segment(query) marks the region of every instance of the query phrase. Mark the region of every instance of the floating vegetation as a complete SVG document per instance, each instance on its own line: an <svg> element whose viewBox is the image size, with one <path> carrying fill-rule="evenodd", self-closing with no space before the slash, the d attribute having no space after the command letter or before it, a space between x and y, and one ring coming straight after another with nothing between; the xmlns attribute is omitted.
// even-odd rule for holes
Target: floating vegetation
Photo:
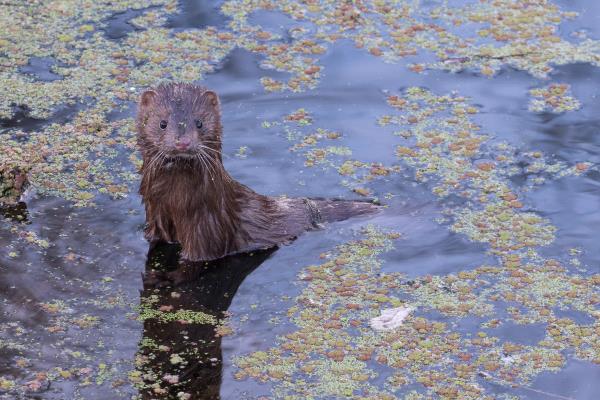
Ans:
<svg viewBox="0 0 600 400"><path fill-rule="evenodd" d="M410 69L418 74L428 68L455 71L473 69L487 76L493 76L501 67L508 66L526 71L537 77L546 77L553 70L552 66L583 62L600 65L600 42L589 39L579 39L574 42L566 40L558 35L558 28L562 22L577 17L577 13L564 11L547 0L541 0L525 4L516 4L510 0L494 1L488 0L460 5L427 6L420 2L396 4L379 1L352 3L342 3L332 0L306 3L295 0L275 1L248 1L230 0L223 5L222 11L233 19L231 27L234 31L251 34L241 46L265 56L264 67L290 73L292 78L284 82L265 77L261 80L267 91L287 90L298 91L314 88L325 71L318 63L320 55L338 41L346 39L373 56L382 58L388 62L396 62L401 59L423 53L433 54L438 61L413 64ZM286 42L280 37L251 22L251 16L258 11L277 11L293 19L299 25L288 28L291 42Z"/></svg>
<svg viewBox="0 0 600 400"><path fill-rule="evenodd" d="M15 161L21 157L22 170L26 170L29 182L39 194L58 195L74 201L76 205L89 205L96 195L96 191L107 194L115 198L124 197L129 190L129 184L137 178L130 167L121 166L117 163L108 166L107 162L117 156L119 148L133 149L133 141L123 133L131 128L132 120L127 119L109 123L101 119L95 120L88 113L80 113L73 122L63 125L51 124L43 135L32 135L27 142L19 142L6 138L7 134L2 135L7 140L1 145L7 155L16 154Z"/></svg>
<svg viewBox="0 0 600 400"><path fill-rule="evenodd" d="M358 329L373 336L368 317L377 317L377 308L392 305L398 306L404 302L385 296L396 282L389 280L388 285L378 287L377 273L380 267L379 254L391 248L392 242L399 235L387 234L370 227L364 231L365 238L342 245L334 252L322 254L323 264L307 267L300 279L309 284L297 299L294 306L288 310L288 315L298 329L279 339L279 346L266 351L261 351L236 359L235 363L240 369L236 376L239 380L249 376L260 381L273 381L277 383L274 393L277 397L302 398L312 398L324 396L344 396L349 398L366 388L379 392L367 382L376 373L366 365L375 349L370 337L354 336L349 332Z"/></svg>
<svg viewBox="0 0 600 400"><path fill-rule="evenodd" d="M551 299L553 307L574 305L563 297L570 284L566 282L552 290L555 277L568 282L566 271L555 262L547 262L544 266L522 265L483 266L474 270L437 277L427 276L417 281L404 281L401 274L380 273L380 254L390 250L395 234L386 234L371 227L363 232L364 237L322 255L323 264L307 267L300 276L307 285L287 313L297 329L278 338L278 346L235 359L238 368L237 379L251 378L274 383L274 395L283 398L317 398L325 395L355 398L392 399L417 384L430 396L455 399L459 392L463 398L493 398L493 394L486 394L485 378L507 386L526 386L532 378L544 371L558 371L565 365L563 350L573 349L579 357L598 363L598 337L594 330L596 325L578 325L573 320L555 318L546 303ZM504 341L493 334L495 327L502 323L495 314L502 301L513 301L531 309L531 315L512 314L508 318L523 324L543 321L547 324L549 336L534 346ZM576 277L581 287L573 291L580 309L597 316L593 306L580 307L585 303L600 301L595 288L595 278ZM372 328L372 321L388 311L390 306L400 310L414 310L413 314L402 316L403 322L381 332ZM490 317L484 330L473 335L461 333L452 329L463 319L474 314ZM371 363L392 367L393 371L386 379L386 388L381 388L371 383L380 375ZM431 308L457 319L444 322L426 315ZM572 334L573 330L585 333L585 339L577 340ZM537 287L537 279L545 288Z"/></svg>
<svg viewBox="0 0 600 400"><path fill-rule="evenodd" d="M487 76L493 76L503 65L526 71L539 78L544 78L554 70L552 66L581 62L599 65L600 42L590 39L569 41L558 35L560 23L577 17L577 13L564 11L548 0L539 0L529 3L516 3L510 0L487 0L456 8L446 6L437 8L430 14L433 18L444 22L448 30L441 33L441 42L434 47L440 60L434 67L456 71L466 68L472 68ZM450 32L458 30L462 32L473 32L477 34L462 41Z"/></svg>
<svg viewBox="0 0 600 400"><path fill-rule="evenodd" d="M529 91L530 95L533 97L530 101L528 109L533 112L540 112L549 111L555 113L561 113L578 110L581 106L581 103L575 98L571 94L570 86L566 84L552 84L544 88L533 89Z"/></svg>
<svg viewBox="0 0 600 400"><path fill-rule="evenodd" d="M195 311L182 309L174 310L173 306L167 305L158 305L159 299L157 296L151 296L142 299L138 319L142 321L149 319L153 319L162 322L182 321L182 323L191 324L206 324L217 325L217 319L212 315L199 311Z"/></svg>
<svg viewBox="0 0 600 400"><path fill-rule="evenodd" d="M469 208L461 205L446 209L445 214L454 220L449 229L466 235L469 239L487 244L499 263L439 276L425 276L415 281L404 281L401 274L379 272L381 253L390 250L392 244L387 234L369 227L363 239L340 246L336 251L324 254L322 265L307 267L300 276L307 285L287 313L297 329L279 337L276 347L236 359L238 379L250 378L272 382L275 396L286 398L317 398L326 394L355 398L391 399L410 392L417 384L420 389L411 396L435 396L446 399L457 398L474 399L493 398L484 382L490 381L503 386L528 388L532 379L545 371L560 371L565 365L565 352L592 363L599 363L600 343L597 306L600 302L596 276L575 274L556 260L542 258L535 249L553 243L555 227L527 208L522 197L507 180L515 160L509 157L494 160L486 151L490 137L479 133L480 128L470 118L478 110L458 95L437 96L424 89L410 87L403 96L389 96L388 103L400 113L381 118L380 123L398 125L406 129L405 143L397 147L396 154L416 171L416 179L429 185L438 196L445 197L456 194L469 200ZM521 325L544 324L548 336L534 345L511 342L495 335L495 328L509 322ZM405 311L393 329L374 330L371 325L390 310L415 310L409 316ZM556 310L574 310L590 316L595 322L583 324L557 316ZM463 319L481 317L480 332L466 334L457 329ZM393 368L383 388L372 383L381 380L379 369L370 367L367 360ZM573 337L573 332L584 332L584 338ZM432 310L444 317L430 317Z"/></svg>
<svg viewBox="0 0 600 400"><path fill-rule="evenodd" d="M574 18L576 14L564 11L544 0L523 6L510 1L486 1L451 9L444 7L431 8L411 3L396 7L380 1L354 4L331 1L306 3L294 1L226 1L220 10L233 19L226 28L188 29L176 32L164 27L166 17L177 12L175 0L146 0L141 2L119 1L68 8L60 3L7 4L1 20L0 47L4 67L0 73L0 84L5 94L0 101L0 117L11 118L16 106L24 107L32 118L49 118L60 107L84 108L72 124L46 126L35 132L9 131L1 135L4 147L13 152L18 146L32 168L30 175L32 185L43 193L62 196L80 205L92 204L97 192L123 198L128 192L140 161L133 153L134 145L132 120L110 121L106 115L116 108L126 108L136 101L141 89L163 80L196 81L214 70L235 47L263 55L262 67L287 72L290 76L286 83L266 77L261 79L266 90L308 90L316 87L323 72L318 59L337 41L348 39L374 56L390 62L422 52L432 52L440 61L412 67L416 73L428 68L440 68L454 71L466 68L476 69L489 76L506 64L545 77L555 65L578 62L599 63L600 43L589 39L570 42L557 35L557 27L565 19ZM278 11L299 23L289 27L290 42L252 22L251 16L260 11ZM129 21L137 28L120 40L112 40L102 31L109 15L133 9L139 14ZM43 81L20 71L33 57L54 59L51 71L62 79ZM532 101L532 109L549 108L558 113L577 107L577 101L561 94L548 96L540 94L544 99ZM348 149L333 147L307 153L308 166L318 163L329 154L348 153ZM126 163L109 172L103 162L122 154L132 158L133 165ZM311 123L299 110L287 118L302 125ZM465 38L452 32L458 27L477 36ZM19 134L29 139L29 145L9 141ZM352 170L348 164L341 172L349 175ZM547 89L552 93L562 86L557 85ZM9 166L0 165L0 170L7 170ZM92 159L100 161L85 165Z"/></svg>
<svg viewBox="0 0 600 400"><path fill-rule="evenodd" d="M349 188L361 196L371 196L372 192L364 186L370 182L383 178L388 178L401 171L398 165L387 166L379 162L364 162L354 158L351 148L344 143L344 135L340 132L319 128L313 128L313 118L310 112L304 109L300 109L284 117L281 121L264 121L262 126L266 129L275 129L282 130L287 139L294 144L288 149L304 158L304 166L311 168L318 167L327 170L335 170L343 179L341 184Z"/></svg>

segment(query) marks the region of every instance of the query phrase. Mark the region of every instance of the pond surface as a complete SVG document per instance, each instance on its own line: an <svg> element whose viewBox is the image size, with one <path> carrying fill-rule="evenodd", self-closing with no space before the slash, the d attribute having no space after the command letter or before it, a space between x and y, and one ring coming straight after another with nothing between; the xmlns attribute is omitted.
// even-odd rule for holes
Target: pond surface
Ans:
<svg viewBox="0 0 600 400"><path fill-rule="evenodd" d="M347 398L390 399L598 399L600 392L600 250L597 244L600 222L600 101L596 93L600 80L599 7L588 1L433 1L365 2L321 2L321 12L315 2L260 2L144 1L144 7L117 1L85 12L64 11L59 1L51 5L4 6L5 19L31 15L31 23L0 31L3 91L11 94L2 103L3 162L28 166L31 186L22 204L2 207L0 241L0 399L264 399ZM232 176L262 194L356 199L375 198L387 207L380 214L331 224L277 250L231 257L208 264L179 263L176 245L151 249L143 238L144 210L139 196L133 124L138 94L161 78L195 81L220 93L224 130L224 164ZM490 43L500 48L515 31L518 51L550 53L549 45L558 53L547 59L481 53L472 55ZM410 310L408 317L390 330L376 330L371 322L388 309ZM443 27L468 44L434 39L434 26ZM448 23L477 13L497 21L516 20L508 28L489 19ZM440 67L445 44L461 68ZM41 29L59 15L65 22L43 35ZM30 30L34 33L21 45L11 37ZM581 15L558 17L552 5ZM553 26L552 35L527 36ZM434 17L441 6L449 19ZM251 42L248 31L266 42ZM551 65L553 70L539 73L541 65ZM290 46L282 51L272 50L282 43ZM391 12L402 9L405 20Z"/></svg>

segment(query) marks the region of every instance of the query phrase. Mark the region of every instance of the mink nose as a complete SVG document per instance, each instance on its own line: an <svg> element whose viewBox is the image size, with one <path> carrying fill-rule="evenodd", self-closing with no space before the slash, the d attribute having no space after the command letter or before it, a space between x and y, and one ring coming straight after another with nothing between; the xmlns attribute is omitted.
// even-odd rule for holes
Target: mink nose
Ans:
<svg viewBox="0 0 600 400"><path fill-rule="evenodd" d="M188 138L183 137L185 138L180 138L176 141L175 146L178 150L185 150L189 148L191 143L191 140Z"/></svg>

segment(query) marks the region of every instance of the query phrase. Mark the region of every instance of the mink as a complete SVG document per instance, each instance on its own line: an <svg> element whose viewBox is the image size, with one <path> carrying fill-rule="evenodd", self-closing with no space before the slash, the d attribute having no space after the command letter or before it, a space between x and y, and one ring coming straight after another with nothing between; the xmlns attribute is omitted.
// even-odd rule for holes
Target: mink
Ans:
<svg viewBox="0 0 600 400"><path fill-rule="evenodd" d="M146 91L140 97L137 119L137 140L143 158L140 192L146 213L145 237L152 242L178 242L181 246L181 258L192 261L209 261L232 254L270 248L289 243L306 231L318 228L325 222L340 221L352 217L377 212L381 207L371 202L361 201L276 197L261 195L232 178L225 169L222 160L222 128L219 96L205 87L181 83L167 83Z"/></svg>

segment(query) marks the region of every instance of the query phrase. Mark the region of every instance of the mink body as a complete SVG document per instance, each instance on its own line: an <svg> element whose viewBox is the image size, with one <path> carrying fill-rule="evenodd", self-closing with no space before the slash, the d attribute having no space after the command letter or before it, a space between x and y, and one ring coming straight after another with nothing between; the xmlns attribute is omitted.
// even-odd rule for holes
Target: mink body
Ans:
<svg viewBox="0 0 600 400"><path fill-rule="evenodd" d="M137 120L138 142L143 158L140 192L146 211L146 238L151 241L179 242L182 248L181 257L193 261L218 259L230 254L268 248L290 242L305 231L316 228L320 222L340 221L353 216L376 212L380 207L368 202L337 200L323 200L264 196L236 181L229 175L222 164L221 149L222 128L218 95L206 88L189 84L166 84L144 92L140 100Z"/></svg>

